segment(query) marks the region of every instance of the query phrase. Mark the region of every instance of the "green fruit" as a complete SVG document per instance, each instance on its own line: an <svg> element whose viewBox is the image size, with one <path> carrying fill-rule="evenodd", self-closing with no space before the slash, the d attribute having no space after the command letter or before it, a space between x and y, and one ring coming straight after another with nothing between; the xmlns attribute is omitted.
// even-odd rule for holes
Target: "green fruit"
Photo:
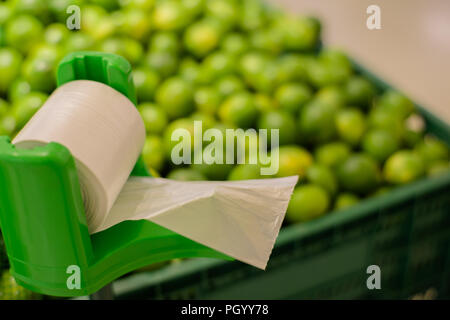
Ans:
<svg viewBox="0 0 450 320"><path fill-rule="evenodd" d="M374 99L376 92L375 88L369 80L360 76L354 76L347 81L344 87L344 89L346 96L347 104L367 108L372 105L372 100Z"/></svg>
<svg viewBox="0 0 450 320"><path fill-rule="evenodd" d="M153 13L152 20L156 28L160 30L167 31L173 31L180 30L186 26L190 21L190 17L184 12L184 8L182 4L178 1L168 0L170 1L158 1L154 9Z"/></svg>
<svg viewBox="0 0 450 320"><path fill-rule="evenodd" d="M249 80L249 85L254 89L259 92L267 94L272 94L276 88L282 84L284 79L284 76L281 69L274 63L268 63L264 68L260 70L253 76Z"/></svg>
<svg viewBox="0 0 450 320"><path fill-rule="evenodd" d="M27 81L31 87L31 91L40 91L49 93L56 87L55 66L57 60L37 57L30 57L23 63L23 71L22 73L25 81Z"/></svg>
<svg viewBox="0 0 450 320"><path fill-rule="evenodd" d="M280 53L283 47L283 43L282 36L278 30L274 28L270 28L268 29L263 29L255 31L251 35L250 42L253 49L264 51L268 53L276 55Z"/></svg>
<svg viewBox="0 0 450 320"><path fill-rule="evenodd" d="M125 58L133 65L137 64L142 59L143 53L143 48L141 44L136 40L129 38L109 38L102 42L99 48L100 51L117 54L122 56Z"/></svg>
<svg viewBox="0 0 450 320"><path fill-rule="evenodd" d="M171 53L160 51L149 51L145 57L143 61L144 65L158 72L161 77L165 78L173 75L176 73L178 65L178 60L177 56Z"/></svg>
<svg viewBox="0 0 450 320"><path fill-rule="evenodd" d="M174 77L166 80L158 89L156 93L156 101L159 106L168 114L169 118L174 119L183 117L188 115L194 110L193 95L193 91L191 85L186 81L179 77Z"/></svg>
<svg viewBox="0 0 450 320"><path fill-rule="evenodd" d="M321 146L316 149L315 153L315 157L318 163L326 166L333 169L338 167L342 163L350 156L351 149L348 145L342 142L332 142L334 143L329 143Z"/></svg>
<svg viewBox="0 0 450 320"><path fill-rule="evenodd" d="M275 153L273 149L271 153L272 157L272 161L278 161L278 171L276 174L277 177L284 177L298 175L301 180L306 174L307 169L311 166L313 162L313 158L311 154L305 149L298 146L291 145L287 146L282 146L277 149L279 154L278 159L274 159Z"/></svg>
<svg viewBox="0 0 450 320"><path fill-rule="evenodd" d="M285 82L304 82L307 78L307 67L310 60L308 57L298 54L291 53L283 55L279 58L277 62L278 68L280 68L285 76Z"/></svg>
<svg viewBox="0 0 450 320"><path fill-rule="evenodd" d="M221 120L228 124L230 124L240 128L249 128L253 126L255 122L258 115L258 111L254 103L253 98L251 94L247 92L240 92L235 94L234 94L224 101L220 107L219 112L219 116Z"/></svg>
<svg viewBox="0 0 450 320"><path fill-rule="evenodd" d="M354 154L348 158L341 164L339 166L337 170L337 175L340 186L345 190L351 192L364 195L369 193L377 187L380 181L380 171L376 161L366 154Z"/></svg>
<svg viewBox="0 0 450 320"><path fill-rule="evenodd" d="M404 119L405 118L412 114L415 108L413 103L406 97L400 93L396 91L392 90L388 90L382 95L377 104L378 108L385 110L392 115L396 115Z"/></svg>
<svg viewBox="0 0 450 320"><path fill-rule="evenodd" d="M8 92L8 97L11 102L15 102L15 101L31 92L31 86L27 81L22 78L17 78L17 79L13 81L9 87Z"/></svg>
<svg viewBox="0 0 450 320"><path fill-rule="evenodd" d="M0 25L4 25L13 15L14 11L10 3L0 3Z"/></svg>
<svg viewBox="0 0 450 320"><path fill-rule="evenodd" d="M0 281L0 300L28 300L39 297L37 295L21 286L17 284L14 278L11 274L9 270L3 272Z"/></svg>
<svg viewBox="0 0 450 320"><path fill-rule="evenodd" d="M246 38L243 34L237 33L228 33L224 38L221 44L221 47L223 51L233 55L240 55L247 51L248 49L248 43Z"/></svg>
<svg viewBox="0 0 450 320"><path fill-rule="evenodd" d="M331 106L336 109L338 109L342 107L346 104L346 100L345 93L340 86L327 86L318 90L315 96L315 100L320 102L321 103L327 104Z"/></svg>
<svg viewBox="0 0 450 320"><path fill-rule="evenodd" d="M229 75L233 73L235 69L235 65L233 56L229 54L222 52L218 51L210 55L205 58L202 65L202 69L205 74L204 76L207 81L213 81L221 77Z"/></svg>
<svg viewBox="0 0 450 320"><path fill-rule="evenodd" d="M294 115L297 115L303 107L312 97L312 92L310 88L303 84L299 83L289 83L281 86L276 90L275 94L275 98L278 103L280 108Z"/></svg>
<svg viewBox="0 0 450 320"><path fill-rule="evenodd" d="M239 165L234 167L231 171L228 177L228 180L248 180L259 179L263 178L260 171L261 169L259 165L255 164L241 164Z"/></svg>
<svg viewBox="0 0 450 320"><path fill-rule="evenodd" d="M289 222L295 223L302 222L306 222L317 218L325 214L329 206L330 200L328 195L324 189L313 184L306 184L296 188L293 193L287 209L286 218Z"/></svg>
<svg viewBox="0 0 450 320"><path fill-rule="evenodd" d="M152 35L150 41L150 51L159 52L165 52L173 54L178 54L180 47L180 40L177 34L173 32L159 32Z"/></svg>
<svg viewBox="0 0 450 320"><path fill-rule="evenodd" d="M268 95L258 93L254 95L254 101L257 108L260 113L266 113L264 112L274 111L278 109L278 105L277 102Z"/></svg>
<svg viewBox="0 0 450 320"><path fill-rule="evenodd" d="M9 107L8 103L4 100L0 98L0 119L5 115L6 115L9 109Z"/></svg>
<svg viewBox="0 0 450 320"><path fill-rule="evenodd" d="M268 56L259 52L248 52L239 59L238 66L240 72L244 77L247 81L251 81L257 74L269 64L270 60Z"/></svg>
<svg viewBox="0 0 450 320"><path fill-rule="evenodd" d="M241 79L240 77L233 75L227 75L217 80L216 84L215 85L218 91L221 95L223 97L227 97L234 94L239 92L245 90L245 85Z"/></svg>
<svg viewBox="0 0 450 320"><path fill-rule="evenodd" d="M11 137L17 127L16 119L9 113L8 113L1 118L0 119L0 135L6 135L10 137Z"/></svg>
<svg viewBox="0 0 450 320"><path fill-rule="evenodd" d="M148 11L152 9L153 9L154 6L156 1L154 0L118 0L120 6L124 8L131 7L140 9L144 11Z"/></svg>
<svg viewBox="0 0 450 320"><path fill-rule="evenodd" d="M282 38L283 42L283 47L288 50L303 51L309 51L314 49L318 43L319 37L318 31L316 25L310 19L301 17L288 17L284 16L276 21L276 28L278 28Z"/></svg>
<svg viewBox="0 0 450 320"><path fill-rule="evenodd" d="M170 172L167 176L168 179L176 180L181 181L198 181L207 180L207 178L201 173L191 168L178 168L180 169L175 169Z"/></svg>
<svg viewBox="0 0 450 320"><path fill-rule="evenodd" d="M345 208L347 208L354 205L360 201L357 195L350 193L342 193L337 196L334 206L334 210L339 210Z"/></svg>
<svg viewBox="0 0 450 320"><path fill-rule="evenodd" d="M268 18L267 9L265 5L261 1L257 0L245 0L247 1L242 1L240 15L240 19L239 23L241 28L246 31L253 31L259 29L264 26L268 23Z"/></svg>
<svg viewBox="0 0 450 320"><path fill-rule="evenodd" d="M185 80L192 84L197 84L202 82L202 74L200 66L194 59L190 58L184 58L181 62L179 68L179 75Z"/></svg>
<svg viewBox="0 0 450 320"><path fill-rule="evenodd" d="M144 122L146 129L147 133L151 134L155 134L157 135L162 133L166 127L168 123L168 119L166 113L162 109L155 105L151 103L143 103L138 106L138 109Z"/></svg>
<svg viewBox="0 0 450 320"><path fill-rule="evenodd" d="M364 115L360 110L348 108L338 111L335 118L337 132L340 139L354 146L358 144L362 138L366 130L366 123Z"/></svg>
<svg viewBox="0 0 450 320"><path fill-rule="evenodd" d="M70 36L68 37L64 43L66 52L81 51L85 51L90 50L94 47L95 43L94 39L89 35L84 33L78 32L70 32Z"/></svg>
<svg viewBox="0 0 450 320"><path fill-rule="evenodd" d="M332 140L336 134L335 119L336 109L328 104L322 103L316 100L306 104L300 112L300 115L298 123L299 133L299 139L307 143L323 143Z"/></svg>
<svg viewBox="0 0 450 320"><path fill-rule="evenodd" d="M194 101L196 106L198 110L203 112L207 114L214 115L216 114L220 105L222 101L222 96L218 90L213 87L201 87L195 91L194 96Z"/></svg>
<svg viewBox="0 0 450 320"><path fill-rule="evenodd" d="M309 80L314 86L318 87L322 87L330 85L339 85L345 83L350 78L352 71L351 65L346 57L340 54L333 51L323 51L320 56L318 60L312 60L308 65L307 72Z"/></svg>
<svg viewBox="0 0 450 320"><path fill-rule="evenodd" d="M226 180L230 173L233 168L233 164L226 164L225 161L226 157L226 153L224 151L223 158L223 164L217 163L212 163L214 159L212 157L209 153L203 154L203 162L200 164L192 164L191 167L195 170L206 176L208 180L217 181L222 181Z"/></svg>
<svg viewBox="0 0 450 320"><path fill-rule="evenodd" d="M400 150L395 153L388 158L386 162L383 170L383 174L386 181L392 184L405 184L416 180L424 175L425 171L425 165L421 157L416 153L412 151L406 150Z"/></svg>
<svg viewBox="0 0 450 320"><path fill-rule="evenodd" d="M61 23L54 23L46 27L44 35L44 40L45 38L46 43L56 45L61 45L69 35L70 31L67 28L67 26Z"/></svg>
<svg viewBox="0 0 450 320"><path fill-rule="evenodd" d="M206 3L206 8L205 12L207 16L210 16L216 18L229 28L233 27L236 23L238 21L239 15L238 7L236 1L232 0L207 0Z"/></svg>
<svg viewBox="0 0 450 320"><path fill-rule="evenodd" d="M10 48L0 48L0 94L5 94L11 84L16 78L19 74L22 60L20 53L14 49Z"/></svg>
<svg viewBox="0 0 450 320"><path fill-rule="evenodd" d="M201 121L203 130L208 130L206 129L213 128L216 124L216 120L213 115L207 114L209 113L199 112L193 112L195 113L191 114L190 118L195 121Z"/></svg>
<svg viewBox="0 0 450 320"><path fill-rule="evenodd" d="M143 159L148 168L152 168L159 171L163 168L165 162L165 158L164 147L162 139L158 136L150 135L146 139L142 153Z"/></svg>
<svg viewBox="0 0 450 320"><path fill-rule="evenodd" d="M450 162L441 160L438 160L429 165L427 171L427 175L431 177L436 176L440 176L444 174L448 174L450 171Z"/></svg>
<svg viewBox="0 0 450 320"><path fill-rule="evenodd" d="M306 173L306 177L309 182L316 185L320 186L326 190L328 194L333 195L337 192L338 188L337 180L333 173L327 166L314 164L307 169Z"/></svg>
<svg viewBox="0 0 450 320"><path fill-rule="evenodd" d="M35 45L40 42L43 34L43 26L41 22L33 16L24 14L13 17L10 19L6 25L5 34L6 43L10 46L15 48L25 54Z"/></svg>
<svg viewBox="0 0 450 320"><path fill-rule="evenodd" d="M362 144L362 149L367 153L377 160L381 162L385 161L390 155L397 151L400 145L398 139L389 131L381 129L373 129L367 133L363 139Z"/></svg>
<svg viewBox="0 0 450 320"><path fill-rule="evenodd" d="M279 145L283 145L290 144L295 142L296 132L296 126L295 121L291 114L286 111L270 111L262 114L258 122L258 129L267 129L268 143L270 146L271 142L271 129L279 129Z"/></svg>
<svg viewBox="0 0 450 320"><path fill-rule="evenodd" d="M397 115L391 113L384 109L375 107L369 114L368 119L368 123L369 127L379 129L384 129L390 131L398 140L402 139L405 133L405 127L403 119Z"/></svg>
<svg viewBox="0 0 450 320"><path fill-rule="evenodd" d="M184 44L187 50L195 56L198 57L204 57L218 46L220 42L221 38L221 32L220 28L217 23L208 19L203 19L193 24L186 29L184 36Z"/></svg>
<svg viewBox="0 0 450 320"><path fill-rule="evenodd" d="M153 100L158 86L160 82L160 77L158 73L149 68L141 68L143 67L134 69L133 74L133 79L139 101L149 101Z"/></svg>
<svg viewBox="0 0 450 320"><path fill-rule="evenodd" d="M438 161L449 161L449 150L448 146L441 141L432 136L426 136L422 142L417 145L415 149L424 161L426 166L429 166Z"/></svg>
<svg viewBox="0 0 450 320"><path fill-rule="evenodd" d="M117 12L110 16L109 16L107 11L101 7L96 5L88 5L83 7L81 14L81 29L88 34L97 41L103 40L107 38L113 34L116 28L115 22L117 25L119 30L125 22L126 18L124 16L126 12Z"/></svg>
<svg viewBox="0 0 450 320"><path fill-rule="evenodd" d="M12 113L16 121L17 127L19 128L23 127L34 114L44 103L48 97L46 94L39 92L30 92L30 93L22 97L13 103Z"/></svg>

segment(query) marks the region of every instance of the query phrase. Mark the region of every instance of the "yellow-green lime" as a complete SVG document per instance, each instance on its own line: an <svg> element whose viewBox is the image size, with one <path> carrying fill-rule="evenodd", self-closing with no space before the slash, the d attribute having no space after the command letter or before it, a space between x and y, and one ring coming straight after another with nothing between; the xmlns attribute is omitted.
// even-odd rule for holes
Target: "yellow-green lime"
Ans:
<svg viewBox="0 0 450 320"><path fill-rule="evenodd" d="M261 175L261 171L260 173L261 167L257 164L242 164L235 166L231 171L228 177L228 180L248 180L264 178Z"/></svg>
<svg viewBox="0 0 450 320"><path fill-rule="evenodd" d="M338 210L352 206L360 201L358 196L352 193L342 193L337 196L337 197L335 201L334 208L336 210Z"/></svg>
<svg viewBox="0 0 450 320"><path fill-rule="evenodd" d="M258 121L258 129L267 129L268 143L270 146L272 139L272 130L278 130L279 140L279 145L291 144L295 142L296 132L296 124L294 119L292 115L285 111L277 110L269 111L261 115Z"/></svg>
<svg viewBox="0 0 450 320"><path fill-rule="evenodd" d="M395 184L403 184L411 182L421 177L425 174L425 165L420 155L416 152L408 150L400 150L395 153L388 158L386 162L383 170L383 174L385 179L388 183Z"/></svg>
<svg viewBox="0 0 450 320"><path fill-rule="evenodd" d="M362 143L362 149L367 153L377 160L381 162L385 161L390 155L397 151L400 146L398 139L391 131L383 129L371 129L364 137Z"/></svg>
<svg viewBox="0 0 450 320"><path fill-rule="evenodd" d="M332 142L318 147L315 151L315 157L317 162L330 168L334 169L347 159L350 155L351 149L347 143L341 142Z"/></svg>
<svg viewBox="0 0 450 320"><path fill-rule="evenodd" d="M368 194L376 188L379 184L381 176L380 175L380 170L377 163L373 158L366 154L359 153L352 155L339 165L337 172L338 181L343 190L362 195Z"/></svg>
<svg viewBox="0 0 450 320"><path fill-rule="evenodd" d="M190 114L194 110L193 95L193 90L191 86L188 82L183 79L179 77L170 78L163 82L156 92L156 101L159 106L168 114L169 118L174 119L184 117Z"/></svg>
<svg viewBox="0 0 450 320"><path fill-rule="evenodd" d="M313 164L313 158L311 154L305 149L299 146L293 145L286 146L282 146L278 148L279 157L278 160L279 169L275 176L280 177L284 177L289 176L298 175L300 180L305 177L307 169ZM272 161L278 161L275 157L276 152L272 151Z"/></svg>
<svg viewBox="0 0 450 320"><path fill-rule="evenodd" d="M156 171L160 171L163 169L165 161L164 145L161 137L153 135L149 135L146 139L142 153L143 159L147 167L155 169Z"/></svg>
<svg viewBox="0 0 450 320"><path fill-rule="evenodd" d="M138 106L138 109L144 122L146 129L147 133L152 134L162 134L168 123L168 118L165 112L161 108L156 105L152 103L143 103Z"/></svg>
<svg viewBox="0 0 450 320"><path fill-rule="evenodd" d="M325 189L330 195L334 195L337 192L338 188L337 180L333 172L326 166L317 164L313 164L307 169L306 174L306 178L308 182L318 185Z"/></svg>
<svg viewBox="0 0 450 320"><path fill-rule="evenodd" d="M354 146L358 144L362 138L366 130L366 123L364 114L360 110L352 108L348 108L346 109L342 109L337 112L335 121L336 123L336 128L339 138L344 141Z"/></svg>
<svg viewBox="0 0 450 320"><path fill-rule="evenodd" d="M318 218L327 212L330 202L329 196L325 190L319 186L312 184L305 184L307 185L302 185L296 188L293 193L287 209L286 218L289 222L296 223L309 221Z"/></svg>

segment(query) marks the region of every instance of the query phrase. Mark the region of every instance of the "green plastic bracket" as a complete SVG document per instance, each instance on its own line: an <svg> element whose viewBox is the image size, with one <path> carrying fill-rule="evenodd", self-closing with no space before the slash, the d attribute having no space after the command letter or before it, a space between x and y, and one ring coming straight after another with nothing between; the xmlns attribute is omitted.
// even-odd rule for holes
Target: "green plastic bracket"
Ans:
<svg viewBox="0 0 450 320"><path fill-rule="evenodd" d="M20 285L37 292L57 296L78 296L91 294L122 275L141 267L158 262L177 258L198 257L206 257L233 260L227 256L151 222L144 220L122 222L104 231L91 235L88 231L78 178L73 157L67 148L57 143L52 143L29 150L15 148L8 137L0 137L0 225L4 238L13 276ZM92 52L76 52L65 57L60 64L57 75L58 85L81 79L98 81L106 84L127 96L136 105L136 97L131 75L131 66L126 60L116 55ZM150 176L144 164L140 158L131 175Z"/></svg>

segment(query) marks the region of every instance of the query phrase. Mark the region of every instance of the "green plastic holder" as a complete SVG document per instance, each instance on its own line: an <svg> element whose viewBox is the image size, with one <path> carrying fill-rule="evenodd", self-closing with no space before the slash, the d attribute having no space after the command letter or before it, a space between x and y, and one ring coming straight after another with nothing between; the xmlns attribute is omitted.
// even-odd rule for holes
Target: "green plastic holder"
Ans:
<svg viewBox="0 0 450 320"><path fill-rule="evenodd" d="M153 263L179 258L196 257L206 257L233 260L229 257L147 220L125 221L99 233L89 235L77 173L74 160L68 149L57 143L52 143L29 150L15 148L8 137L0 137L0 225L4 238L13 276L19 284L30 290L45 294L65 297L88 295L97 291L115 279L131 271ZM125 95L136 105L136 97L131 75L131 66L125 59L117 55L92 52L76 52L65 57L59 65L57 76L58 86L74 80L91 80L104 83ZM132 174L138 176L150 176L141 158L137 162ZM79 289L75 278L79 274Z"/></svg>

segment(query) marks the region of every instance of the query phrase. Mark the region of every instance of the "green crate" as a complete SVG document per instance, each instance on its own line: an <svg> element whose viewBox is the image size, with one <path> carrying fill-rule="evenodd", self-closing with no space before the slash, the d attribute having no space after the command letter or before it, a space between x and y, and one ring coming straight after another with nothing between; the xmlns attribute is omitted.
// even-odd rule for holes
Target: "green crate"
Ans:
<svg viewBox="0 0 450 320"><path fill-rule="evenodd" d="M358 298L371 299L407 298L431 288L436 290L439 298L450 298L450 173L436 178L427 178L393 190L388 194L370 198L348 209L331 213L324 217L308 223L290 226L281 231L266 271L262 271L236 261L230 262L202 259L183 261L152 272L137 274L116 281L113 285L117 298L180 299L350 299ZM429 112L418 106L427 124L428 131L443 140L450 146L450 128ZM381 290L369 290L366 285L368 265L379 265L381 272ZM355 70L370 78L381 91L391 87L355 62Z"/></svg>

